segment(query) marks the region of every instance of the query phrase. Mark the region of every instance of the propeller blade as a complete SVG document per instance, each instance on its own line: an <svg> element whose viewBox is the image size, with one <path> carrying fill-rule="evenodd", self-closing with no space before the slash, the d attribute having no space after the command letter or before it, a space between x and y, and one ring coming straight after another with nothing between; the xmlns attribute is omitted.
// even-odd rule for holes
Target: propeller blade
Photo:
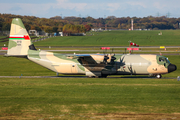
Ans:
<svg viewBox="0 0 180 120"><path fill-rule="evenodd" d="M104 58L103 62L106 64L107 64L107 59L108 61L109 57L105 55Z"/></svg>

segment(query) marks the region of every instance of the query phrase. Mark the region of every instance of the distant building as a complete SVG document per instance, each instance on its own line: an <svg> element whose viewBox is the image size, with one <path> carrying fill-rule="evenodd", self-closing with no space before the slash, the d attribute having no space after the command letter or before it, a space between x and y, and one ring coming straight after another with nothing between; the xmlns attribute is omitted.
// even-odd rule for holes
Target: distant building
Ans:
<svg viewBox="0 0 180 120"><path fill-rule="evenodd" d="M29 30L29 35L34 36L32 35L39 36L39 33L35 30Z"/></svg>
<svg viewBox="0 0 180 120"><path fill-rule="evenodd" d="M101 28L97 29L91 29L91 31L95 31L95 32L99 31L103 31L103 29Z"/></svg>
<svg viewBox="0 0 180 120"><path fill-rule="evenodd" d="M63 36L63 32L56 32L58 33L54 33L54 36Z"/></svg>
<svg viewBox="0 0 180 120"><path fill-rule="evenodd" d="M59 32L59 35L62 36L63 36L63 32Z"/></svg>
<svg viewBox="0 0 180 120"><path fill-rule="evenodd" d="M54 36L63 36L63 32L57 32L59 33L54 33Z"/></svg>

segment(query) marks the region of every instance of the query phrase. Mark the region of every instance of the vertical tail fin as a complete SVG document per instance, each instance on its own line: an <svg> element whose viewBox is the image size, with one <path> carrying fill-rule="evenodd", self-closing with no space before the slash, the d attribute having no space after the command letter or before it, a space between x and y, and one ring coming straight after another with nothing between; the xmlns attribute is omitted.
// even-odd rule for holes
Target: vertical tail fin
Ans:
<svg viewBox="0 0 180 120"><path fill-rule="evenodd" d="M29 47L32 43L31 44L31 39L28 34L26 29L23 24L21 19L19 18L15 18L12 20L11 27L9 41L7 56L27 56L27 55L29 48Z"/></svg>

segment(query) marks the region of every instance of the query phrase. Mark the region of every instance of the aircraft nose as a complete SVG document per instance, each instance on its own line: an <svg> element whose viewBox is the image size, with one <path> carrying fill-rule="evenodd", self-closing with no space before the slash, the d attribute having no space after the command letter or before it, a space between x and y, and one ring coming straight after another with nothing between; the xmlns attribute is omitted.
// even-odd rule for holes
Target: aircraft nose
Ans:
<svg viewBox="0 0 180 120"><path fill-rule="evenodd" d="M168 69L168 73L175 71L177 69L176 65L172 64L169 64Z"/></svg>

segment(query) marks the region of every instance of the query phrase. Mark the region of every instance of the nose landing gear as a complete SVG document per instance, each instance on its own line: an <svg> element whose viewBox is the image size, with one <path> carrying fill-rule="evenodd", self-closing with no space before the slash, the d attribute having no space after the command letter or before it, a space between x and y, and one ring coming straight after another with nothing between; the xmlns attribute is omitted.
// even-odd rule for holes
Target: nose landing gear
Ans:
<svg viewBox="0 0 180 120"><path fill-rule="evenodd" d="M163 76L161 74L157 74L156 77L157 78L159 79Z"/></svg>

